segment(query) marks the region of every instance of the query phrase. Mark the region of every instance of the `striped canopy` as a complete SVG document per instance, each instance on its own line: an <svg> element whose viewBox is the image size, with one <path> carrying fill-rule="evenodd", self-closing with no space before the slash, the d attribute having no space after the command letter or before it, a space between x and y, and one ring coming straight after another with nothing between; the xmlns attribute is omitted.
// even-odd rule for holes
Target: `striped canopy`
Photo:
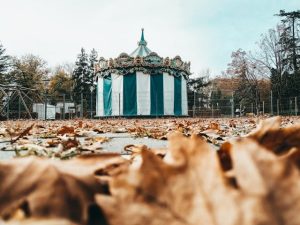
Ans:
<svg viewBox="0 0 300 225"><path fill-rule="evenodd" d="M97 116L162 116L173 115L178 116L187 115L187 98L186 79L182 76L176 77L167 73L157 74L145 74L141 72L135 72L124 75L112 74L105 77L98 77L97 102Z"/></svg>

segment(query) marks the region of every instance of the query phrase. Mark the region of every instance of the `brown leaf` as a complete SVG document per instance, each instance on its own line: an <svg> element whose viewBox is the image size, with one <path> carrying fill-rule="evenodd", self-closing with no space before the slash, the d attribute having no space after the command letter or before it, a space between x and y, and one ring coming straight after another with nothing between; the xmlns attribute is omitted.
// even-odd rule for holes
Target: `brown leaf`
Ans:
<svg viewBox="0 0 300 225"><path fill-rule="evenodd" d="M107 137L94 137L93 140L97 142L104 143L109 141L111 139Z"/></svg>
<svg viewBox="0 0 300 225"><path fill-rule="evenodd" d="M11 140L11 143L15 143L17 141L21 138L28 134L32 128L33 128L34 124L32 124L19 134L16 138Z"/></svg>
<svg viewBox="0 0 300 225"><path fill-rule="evenodd" d="M25 210L26 218L57 218L68 219L76 223L83 224L87 224L89 217L88 210L90 205L94 203L94 194L103 192L103 188L94 174L96 170L107 166L121 159L119 155L106 155L104 156L86 156L67 161L57 161L34 158L28 158L16 159L8 161L2 161L0 164L0 178L1 182L0 189L0 217L8 219L13 215L16 210L20 209Z"/></svg>
<svg viewBox="0 0 300 225"><path fill-rule="evenodd" d="M293 225L300 224L299 209L300 211L300 178L298 169L286 159L278 157L249 138L244 138L232 143L232 154L234 173L236 177L238 185L245 196L250 196L255 199L257 207L254 212L259 216L264 212L265 216L268 220L268 224L282 224ZM244 201L241 203L244 204L248 202Z"/></svg>
<svg viewBox="0 0 300 225"><path fill-rule="evenodd" d="M67 140L62 142L62 144L64 148L65 149L69 149L75 147L77 147L79 145L79 141L76 139L69 139Z"/></svg>
<svg viewBox="0 0 300 225"><path fill-rule="evenodd" d="M75 132L75 131L74 127L64 126L63 126L57 131L57 135L72 134L76 133Z"/></svg>
<svg viewBox="0 0 300 225"><path fill-rule="evenodd" d="M227 171L232 169L232 165L231 152L231 144L228 142L226 142L222 144L220 148L217 152L217 154L219 158L221 166L224 171Z"/></svg>
<svg viewBox="0 0 300 225"><path fill-rule="evenodd" d="M220 130L220 124L216 122L211 122L209 125L209 129L218 130Z"/></svg>
<svg viewBox="0 0 300 225"><path fill-rule="evenodd" d="M133 164L131 168L125 173L118 176L110 182L111 197L98 196L97 199L100 206L103 210L111 225L118 224L196 224L217 224L233 224L237 224L239 211L232 194L227 187L217 160L218 160L215 152L211 150L209 146L199 138L194 136L190 140L177 134L170 136L170 150L163 160L150 151L145 149L141 150L142 163ZM226 213L227 222L224 222L224 217ZM115 206L118 210L112 210Z"/></svg>
<svg viewBox="0 0 300 225"><path fill-rule="evenodd" d="M255 140L263 146L277 154L283 154L287 152L294 147L298 148L300 151L300 125L295 125L288 127L284 128L280 128L281 121L281 117L274 117L261 122L257 129L247 136Z"/></svg>

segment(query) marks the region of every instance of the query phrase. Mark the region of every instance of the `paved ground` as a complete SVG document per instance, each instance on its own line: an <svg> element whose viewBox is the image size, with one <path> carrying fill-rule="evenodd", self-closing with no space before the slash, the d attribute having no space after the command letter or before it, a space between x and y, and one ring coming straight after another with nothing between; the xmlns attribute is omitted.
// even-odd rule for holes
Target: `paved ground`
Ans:
<svg viewBox="0 0 300 225"><path fill-rule="evenodd" d="M98 134L97 136L107 137L111 138L111 140L102 144L104 153L105 152L112 152L123 153L123 150L126 145L134 144L135 145L140 145L142 144L152 148L163 148L167 147L167 141L162 140L158 140L150 138L134 138L127 133L105 133L103 134ZM14 151L2 151L0 150L0 160L3 159L7 159L12 158L16 155ZM0 149L1 149L5 148L9 143L9 142L5 143L0 143Z"/></svg>

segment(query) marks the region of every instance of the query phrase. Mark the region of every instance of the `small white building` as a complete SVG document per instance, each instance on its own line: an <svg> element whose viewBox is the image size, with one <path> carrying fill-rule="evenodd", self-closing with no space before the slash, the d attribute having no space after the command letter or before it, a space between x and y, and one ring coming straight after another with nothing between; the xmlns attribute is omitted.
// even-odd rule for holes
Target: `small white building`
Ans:
<svg viewBox="0 0 300 225"><path fill-rule="evenodd" d="M38 119L43 120L45 120L45 104L41 103L36 103L34 104L33 105L33 112L38 114ZM53 105L51 105L47 104L47 120L53 120L55 119L56 111L56 107Z"/></svg>
<svg viewBox="0 0 300 225"><path fill-rule="evenodd" d="M64 106L63 102L58 102L56 105L56 112L59 113L75 113L75 104L72 102L65 102L65 107L63 111L63 104Z"/></svg>

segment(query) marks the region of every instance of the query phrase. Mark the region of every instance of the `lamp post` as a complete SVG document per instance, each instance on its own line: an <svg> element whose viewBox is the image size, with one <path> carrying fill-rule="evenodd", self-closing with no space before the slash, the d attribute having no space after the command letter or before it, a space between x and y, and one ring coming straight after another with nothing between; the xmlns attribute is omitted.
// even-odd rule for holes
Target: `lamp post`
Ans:
<svg viewBox="0 0 300 225"><path fill-rule="evenodd" d="M90 117L92 120L93 116L93 92L95 88L93 84L90 86L91 97L90 95Z"/></svg>
<svg viewBox="0 0 300 225"><path fill-rule="evenodd" d="M42 80L44 84L45 89L44 96L44 106L45 104L44 109L44 120L47 120L47 106L48 100L47 98L49 81L50 81L49 79L46 79Z"/></svg>

